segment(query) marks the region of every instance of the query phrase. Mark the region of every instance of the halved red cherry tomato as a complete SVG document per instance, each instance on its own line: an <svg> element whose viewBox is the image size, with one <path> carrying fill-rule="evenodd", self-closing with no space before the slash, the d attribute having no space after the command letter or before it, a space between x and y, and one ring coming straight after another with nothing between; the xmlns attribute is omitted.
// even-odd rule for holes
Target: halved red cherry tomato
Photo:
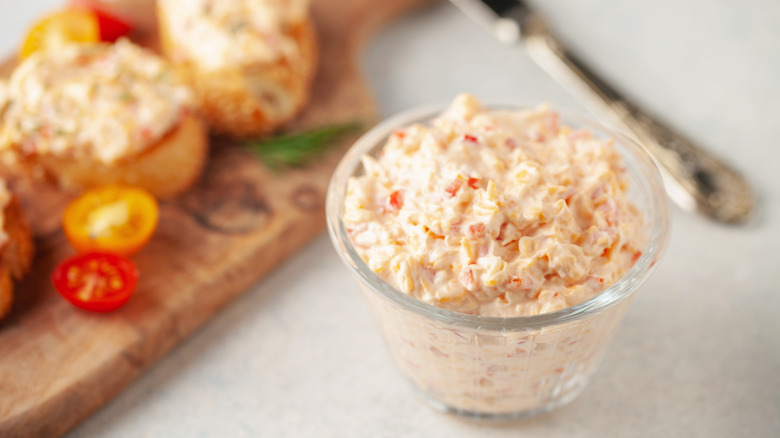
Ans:
<svg viewBox="0 0 780 438"><path fill-rule="evenodd" d="M52 275L52 282L60 295L77 307L94 312L106 312L114 310L122 306L130 299L134 292L138 281L138 269L130 260L114 254L97 252L92 252L67 259L56 267Z"/></svg>
<svg viewBox="0 0 780 438"><path fill-rule="evenodd" d="M117 16L108 12L104 6L94 0L70 0L75 7L86 9L94 13L97 19L101 41L113 42L122 36L126 35L132 30L132 26Z"/></svg>
<svg viewBox="0 0 780 438"><path fill-rule="evenodd" d="M151 194L139 188L120 185L108 185L89 190L71 202L67 207L63 216L63 228L66 236L73 247L80 252L99 250L128 256L137 253L146 245L156 229L159 213L157 201Z"/></svg>

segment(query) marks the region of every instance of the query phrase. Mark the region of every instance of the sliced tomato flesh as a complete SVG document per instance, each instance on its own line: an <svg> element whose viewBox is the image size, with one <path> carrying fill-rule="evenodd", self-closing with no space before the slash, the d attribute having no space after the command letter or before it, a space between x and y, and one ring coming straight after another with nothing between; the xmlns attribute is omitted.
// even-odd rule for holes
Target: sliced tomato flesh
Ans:
<svg viewBox="0 0 780 438"><path fill-rule="evenodd" d="M130 260L115 254L100 252L93 252L75 256L64 261L56 267L52 275L52 282L59 294L78 308L98 312L106 312L117 309L126 303L134 293L138 279L138 269Z"/></svg>

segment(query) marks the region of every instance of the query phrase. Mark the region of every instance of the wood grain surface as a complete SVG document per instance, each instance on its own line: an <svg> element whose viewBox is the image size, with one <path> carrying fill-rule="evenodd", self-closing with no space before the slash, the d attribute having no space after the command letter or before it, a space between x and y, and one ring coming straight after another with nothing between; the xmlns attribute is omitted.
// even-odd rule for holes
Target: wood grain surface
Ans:
<svg viewBox="0 0 780 438"><path fill-rule="evenodd" d="M11 189L19 195L35 232L36 256L32 272L16 287L16 301L11 316L0 324L0 437L49 437L62 435L112 398L148 366L325 228L324 199L330 175L350 140L346 140L311 167L275 173L266 169L253 156L226 142L213 140L209 163L199 185L179 199L162 204L159 227L150 245L133 258L142 273L136 294L126 306L111 314L94 314L78 310L59 297L50 284L49 275L56 264L73 253L60 229L61 211L70 198L49 187L23 180L10 180ZM363 44L383 23L426 0L314 0L312 6L320 44L320 62L309 106L289 129L295 130L355 119L372 120L376 117L374 102L357 64ZM0 67L0 74L6 77L16 63L12 59Z"/></svg>

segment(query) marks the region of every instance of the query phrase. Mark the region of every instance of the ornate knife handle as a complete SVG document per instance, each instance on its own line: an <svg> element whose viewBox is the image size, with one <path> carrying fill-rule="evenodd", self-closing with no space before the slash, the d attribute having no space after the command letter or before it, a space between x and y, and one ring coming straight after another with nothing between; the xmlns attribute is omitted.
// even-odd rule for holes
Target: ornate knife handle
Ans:
<svg viewBox="0 0 780 438"><path fill-rule="evenodd" d="M549 74L576 96L607 114L644 146L662 168L667 192L683 208L697 211L720 222L737 224L745 222L751 217L755 202L751 188L744 178L731 168L684 137L653 118L622 96L563 48L549 31L543 20L528 9L519 22L522 39L530 56Z"/></svg>

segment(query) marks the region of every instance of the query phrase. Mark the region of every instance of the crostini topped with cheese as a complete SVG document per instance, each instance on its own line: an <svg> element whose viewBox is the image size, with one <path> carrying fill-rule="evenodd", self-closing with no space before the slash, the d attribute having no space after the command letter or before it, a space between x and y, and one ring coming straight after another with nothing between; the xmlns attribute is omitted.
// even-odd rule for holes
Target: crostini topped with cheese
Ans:
<svg viewBox="0 0 780 438"><path fill-rule="evenodd" d="M158 15L161 45L166 56L183 71L195 92L200 110L213 131L233 137L248 137L268 134L293 118L303 107L307 100L316 65L317 52L316 37L309 9L309 1L302 0L158 0Z"/></svg>
<svg viewBox="0 0 780 438"><path fill-rule="evenodd" d="M175 11L167 16L168 28L175 47L170 54L173 61L191 61L204 70L210 70L256 63L273 63L283 59L294 61L303 56L295 39L288 33L291 28L304 22L308 17L308 0L260 0L238 1L190 0L161 0L161 4L166 10Z"/></svg>
<svg viewBox="0 0 780 438"><path fill-rule="evenodd" d="M9 313L12 306L14 295L14 281L19 280L29 269L32 262L33 252L33 243L31 233L22 211L19 201L7 188L5 181L0 178L0 319L2 319Z"/></svg>
<svg viewBox="0 0 780 438"><path fill-rule="evenodd" d="M0 134L0 145L19 145L24 153L64 155L93 158L101 162L110 163L148 148L166 134L192 107L191 92L184 83L177 79L167 64L160 58L126 40L121 40L115 44L71 45L59 50L37 52L24 61L11 76L3 116L4 120Z"/></svg>
<svg viewBox="0 0 780 438"><path fill-rule="evenodd" d="M0 151L12 167L40 170L60 183L64 189L79 190L100 184L121 182L139 185L165 197L179 192L191 184L200 172L205 157L206 143L204 131L199 121L193 117L194 103L190 89L164 59L126 40L121 40L114 44L74 44L54 50L36 52L21 63L13 73L0 96ZM182 135L189 144L176 144Z"/></svg>

